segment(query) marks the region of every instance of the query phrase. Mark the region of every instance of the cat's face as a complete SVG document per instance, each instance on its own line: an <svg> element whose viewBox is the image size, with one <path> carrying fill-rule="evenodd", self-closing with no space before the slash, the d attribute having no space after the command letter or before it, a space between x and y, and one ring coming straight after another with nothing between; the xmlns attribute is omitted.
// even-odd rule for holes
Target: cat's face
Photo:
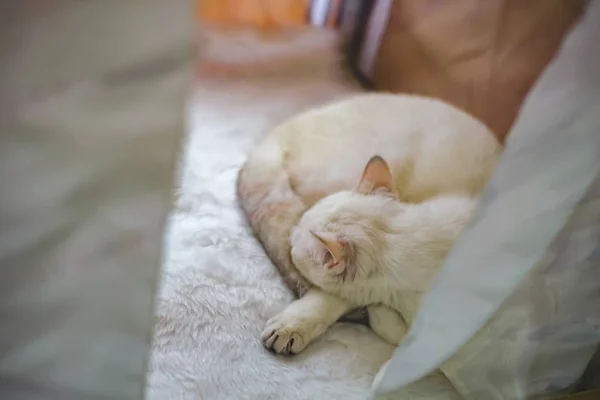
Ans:
<svg viewBox="0 0 600 400"><path fill-rule="evenodd" d="M305 213L292 233L290 239L292 260L300 272L316 285L326 288L363 281L377 272L377 266L381 265L380 258L385 252L385 239L387 222L392 215L402 212L404 206L397 198L393 188L391 173L385 161L379 157L373 157L366 166L361 180L356 190L339 192L322 199Z"/></svg>

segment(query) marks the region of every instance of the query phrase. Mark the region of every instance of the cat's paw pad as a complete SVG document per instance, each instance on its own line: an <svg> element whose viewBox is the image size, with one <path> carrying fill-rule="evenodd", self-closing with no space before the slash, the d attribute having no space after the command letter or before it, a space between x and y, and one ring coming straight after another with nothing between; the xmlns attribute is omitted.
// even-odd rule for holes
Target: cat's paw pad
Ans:
<svg viewBox="0 0 600 400"><path fill-rule="evenodd" d="M305 321L299 318L294 318L284 312L272 318L267 322L266 326L261 335L261 341L266 348L273 351L278 354L296 354L302 351L310 342L315 336L315 328L309 321Z"/></svg>

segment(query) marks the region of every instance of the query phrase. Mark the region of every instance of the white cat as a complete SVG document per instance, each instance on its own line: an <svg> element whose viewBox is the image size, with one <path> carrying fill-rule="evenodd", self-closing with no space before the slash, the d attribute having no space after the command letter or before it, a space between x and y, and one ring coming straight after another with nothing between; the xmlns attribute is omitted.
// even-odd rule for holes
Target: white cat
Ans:
<svg viewBox="0 0 600 400"><path fill-rule="evenodd" d="M407 328L402 316L410 321L416 311L420 297L443 262L452 245L471 216L477 202L476 198L469 195L441 195L417 204L402 203L397 197L389 169L383 158L375 157L370 160L356 190L339 192L323 199L306 211L291 234L291 257L296 268L316 287L268 322L263 337L264 343L278 353L297 353L347 311L368 305L370 324L374 331L390 343L398 344Z"/></svg>
<svg viewBox="0 0 600 400"><path fill-rule="evenodd" d="M397 343L407 327L400 314L410 322L422 294L474 209L477 198L487 183L501 151L501 146L491 131L475 118L442 101L416 96L369 93L300 114L271 131L251 154L238 179L238 192L241 204L252 227L287 283L301 297L268 322L262 337L265 346L279 353L298 353L344 314L358 307L369 305L369 321L374 330L391 343Z"/></svg>

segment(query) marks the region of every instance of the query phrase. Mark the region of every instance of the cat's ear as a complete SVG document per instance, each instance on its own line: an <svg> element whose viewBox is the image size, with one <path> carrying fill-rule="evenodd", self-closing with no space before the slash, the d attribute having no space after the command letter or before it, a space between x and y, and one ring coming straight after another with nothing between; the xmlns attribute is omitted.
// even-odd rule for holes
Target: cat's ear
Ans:
<svg viewBox="0 0 600 400"><path fill-rule="evenodd" d="M317 232L311 231L311 234L323 244L328 252L328 256L323 260L323 263L326 268L330 269L342 263L344 254L344 246L343 242L339 241L335 234L326 232Z"/></svg>
<svg viewBox="0 0 600 400"><path fill-rule="evenodd" d="M389 167L385 160L377 155L370 159L366 165L361 179L357 189L358 192L364 194L371 194L377 191L386 193L395 194L392 175Z"/></svg>

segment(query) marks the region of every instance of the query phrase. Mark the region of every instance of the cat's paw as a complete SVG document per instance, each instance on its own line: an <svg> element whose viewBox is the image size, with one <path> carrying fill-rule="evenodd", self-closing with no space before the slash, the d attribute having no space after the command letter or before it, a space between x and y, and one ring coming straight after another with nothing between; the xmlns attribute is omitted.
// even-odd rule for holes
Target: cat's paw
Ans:
<svg viewBox="0 0 600 400"><path fill-rule="evenodd" d="M288 310L284 310L283 312L270 319L267 324L261 335L261 341L266 348L273 351L278 354L296 354L302 351L311 341L322 333L327 328L326 325L322 327L310 319L300 315L295 315Z"/></svg>
<svg viewBox="0 0 600 400"><path fill-rule="evenodd" d="M265 347L279 354L296 354L300 352L311 342L323 333L349 309L349 305L341 299L317 289L311 289L302 297L294 301L285 309L267 322L265 330L261 333L261 339Z"/></svg>
<svg viewBox="0 0 600 400"><path fill-rule="evenodd" d="M382 305L372 305L367 308L369 320L369 324L372 330L383 339L389 343L397 346L401 341L408 331L408 327L401 315L397 312L386 306Z"/></svg>

